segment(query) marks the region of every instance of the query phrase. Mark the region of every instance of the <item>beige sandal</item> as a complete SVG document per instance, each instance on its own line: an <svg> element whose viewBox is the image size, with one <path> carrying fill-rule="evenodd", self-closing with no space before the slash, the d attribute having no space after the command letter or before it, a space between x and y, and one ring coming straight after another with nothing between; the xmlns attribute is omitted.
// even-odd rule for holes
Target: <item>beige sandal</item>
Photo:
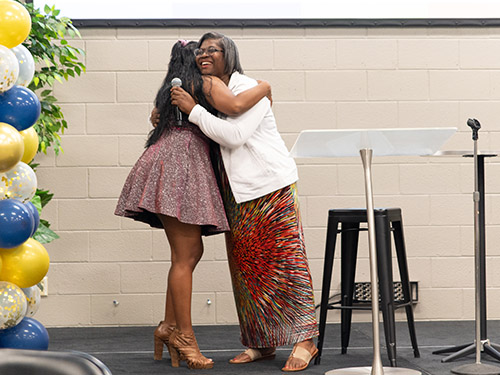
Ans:
<svg viewBox="0 0 500 375"><path fill-rule="evenodd" d="M289 359L292 358L296 358L306 363L302 366L297 368L287 368L286 366L281 369L282 371L287 372L294 372L301 371L307 368L311 360L316 357L318 353L318 349L316 347L313 353L309 352L310 351L300 346L295 345L292 352L289 357Z"/></svg>
<svg viewBox="0 0 500 375"><path fill-rule="evenodd" d="M233 359L229 360L229 363L234 364L241 364L250 363L255 361L269 359L273 359L275 356L275 351L272 352L264 355L260 350L250 348L246 350L241 354L246 354L249 358L250 359L241 360L237 360Z"/></svg>

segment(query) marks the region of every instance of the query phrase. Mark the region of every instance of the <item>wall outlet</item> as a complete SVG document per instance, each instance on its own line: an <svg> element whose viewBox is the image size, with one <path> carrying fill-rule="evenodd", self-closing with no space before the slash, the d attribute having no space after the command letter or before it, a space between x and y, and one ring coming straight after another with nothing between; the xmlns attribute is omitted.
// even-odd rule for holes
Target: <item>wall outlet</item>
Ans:
<svg viewBox="0 0 500 375"><path fill-rule="evenodd" d="M39 284L41 291L41 296L43 297L47 297L48 295L48 279L46 275L40 282Z"/></svg>

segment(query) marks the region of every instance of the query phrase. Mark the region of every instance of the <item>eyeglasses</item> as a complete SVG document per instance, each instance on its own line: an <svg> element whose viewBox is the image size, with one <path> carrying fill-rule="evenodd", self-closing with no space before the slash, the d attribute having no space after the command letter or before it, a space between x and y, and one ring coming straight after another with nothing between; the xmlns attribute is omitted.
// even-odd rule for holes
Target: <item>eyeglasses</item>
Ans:
<svg viewBox="0 0 500 375"><path fill-rule="evenodd" d="M214 47L209 47L206 49L198 48L194 50L194 55L196 56L200 56L206 53L207 55L212 56L214 53L219 52L224 52L224 50L218 49Z"/></svg>

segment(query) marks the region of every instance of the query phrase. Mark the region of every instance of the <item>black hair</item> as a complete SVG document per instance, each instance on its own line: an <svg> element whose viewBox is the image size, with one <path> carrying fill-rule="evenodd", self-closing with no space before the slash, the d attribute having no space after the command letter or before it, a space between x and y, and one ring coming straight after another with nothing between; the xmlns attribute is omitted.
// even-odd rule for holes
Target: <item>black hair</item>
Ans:
<svg viewBox="0 0 500 375"><path fill-rule="evenodd" d="M182 88L188 92L194 97L195 101L204 107L212 113L217 113L215 109L208 103L203 93L203 78L196 65L194 50L197 46L196 42L192 41L187 43L184 41L177 41L172 48L167 73L157 94L154 103L159 115L159 122L155 128L150 132L146 144L146 148L157 142L164 133L170 131L175 124L175 107L171 103L170 91L172 78L180 78L182 82Z"/></svg>
<svg viewBox="0 0 500 375"><path fill-rule="evenodd" d="M218 44L222 49L225 63L225 68L224 73L229 76L235 72L244 73L240 62L238 50L236 45L234 41L230 38L224 35L217 32L207 32L202 36L198 42L197 47L199 48L205 40L216 40Z"/></svg>

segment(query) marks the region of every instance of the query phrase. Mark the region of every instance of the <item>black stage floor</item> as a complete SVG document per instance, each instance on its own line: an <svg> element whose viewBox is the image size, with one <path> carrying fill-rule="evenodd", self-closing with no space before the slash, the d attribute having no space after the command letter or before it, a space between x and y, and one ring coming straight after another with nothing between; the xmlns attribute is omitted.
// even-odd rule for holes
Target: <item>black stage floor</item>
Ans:
<svg viewBox="0 0 500 375"><path fill-rule="evenodd" d="M153 361L153 332L155 327L66 328L49 328L50 342L49 350L61 351L74 350L85 352L96 357L106 364L114 375L131 374L137 375L176 374L256 374L263 375L279 373L290 352L290 348L279 348L275 359L240 365L229 364L228 360L244 349L239 342L239 328L232 326L196 326L195 330L202 353L216 361L212 370L189 370L184 362L178 369L171 368L166 347L162 361ZM424 375L438 375L451 374L451 369L466 364L474 364L475 354L445 363L440 362L446 356L432 354L434 350L474 342L474 322L468 321L448 322L416 322L416 329L421 358L414 358L409 338L406 322L397 322L397 351L398 367L418 370ZM323 353L320 366L311 364L304 374L323 374L329 370L350 367L371 366L373 357L372 340L372 328L370 323L353 323L350 344L347 354L340 354L340 324L331 324L327 326ZM492 321L488 323L488 338L495 344L500 343L500 321ZM482 363L500 367L500 363L488 355L482 353ZM381 343L382 364L389 367L385 345ZM381 327L381 340L383 343L383 328Z"/></svg>

